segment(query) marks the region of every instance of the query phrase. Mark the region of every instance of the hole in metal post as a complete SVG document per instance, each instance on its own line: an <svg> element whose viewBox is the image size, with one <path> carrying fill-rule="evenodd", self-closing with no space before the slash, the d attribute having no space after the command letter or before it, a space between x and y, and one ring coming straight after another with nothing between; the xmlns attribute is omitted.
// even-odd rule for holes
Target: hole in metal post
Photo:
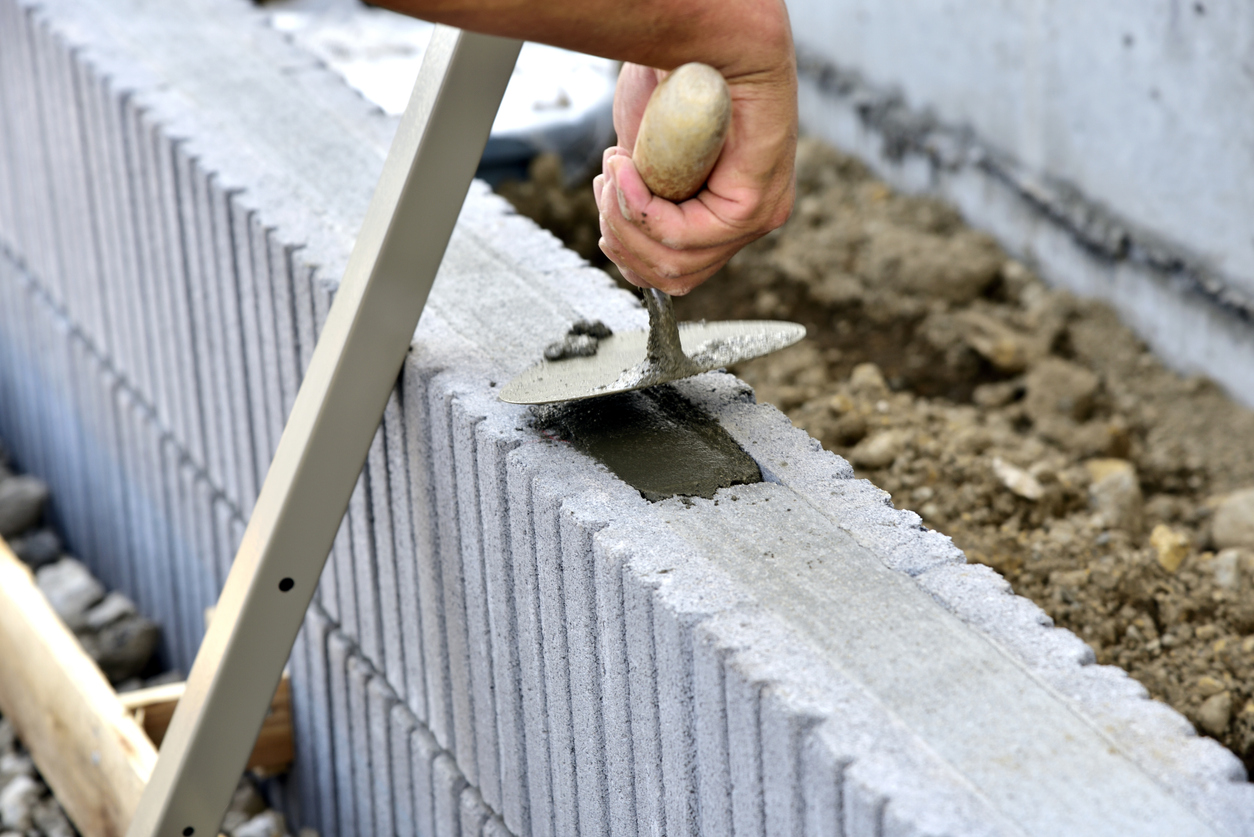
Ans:
<svg viewBox="0 0 1254 837"><path fill-rule="evenodd" d="M194 834L195 830L193 826L188 826L183 829L182 833L184 837L190 837Z"/></svg>
<svg viewBox="0 0 1254 837"><path fill-rule="evenodd" d="M286 577L281 580L278 585L281 592L289 592L294 586L294 582L292 578Z"/></svg>

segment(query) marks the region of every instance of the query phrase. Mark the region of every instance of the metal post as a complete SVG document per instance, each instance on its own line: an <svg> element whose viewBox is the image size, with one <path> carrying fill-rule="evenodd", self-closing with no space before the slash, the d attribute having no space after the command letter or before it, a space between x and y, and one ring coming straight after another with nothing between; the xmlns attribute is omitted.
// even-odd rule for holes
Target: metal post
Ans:
<svg viewBox="0 0 1254 837"><path fill-rule="evenodd" d="M156 766L127 832L128 837L214 837L257 736L413 335L522 43L437 26L337 294L187 684L161 748Z"/></svg>

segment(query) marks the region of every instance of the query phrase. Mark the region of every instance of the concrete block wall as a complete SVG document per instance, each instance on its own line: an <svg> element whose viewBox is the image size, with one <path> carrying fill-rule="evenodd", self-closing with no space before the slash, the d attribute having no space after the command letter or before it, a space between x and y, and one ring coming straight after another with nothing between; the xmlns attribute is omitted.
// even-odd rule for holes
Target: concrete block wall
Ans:
<svg viewBox="0 0 1254 837"><path fill-rule="evenodd" d="M1238 0L1088 3L1083 0L1014 3L958 2L875 3L864 0L788 0L800 54L802 126L870 162L876 171L899 187L942 195L960 208L969 222L990 232L1055 285L1109 301L1155 350L1179 371L1209 375L1240 401L1254 407L1254 238L1249 234L1254 201L1245 185L1254 174L1254 74L1248 61L1254 41L1254 8Z"/></svg>
<svg viewBox="0 0 1254 837"><path fill-rule="evenodd" d="M714 499L649 503L605 468L540 428L530 410L499 403L494 391L578 317L598 317L617 330L644 327L640 306L477 184L470 196L290 661L298 764L278 796L294 821L329 835L804 834L1254 834L1254 795L1237 760L1116 670L1094 666L1088 648L920 523L723 373L678 384L678 393L716 418L763 469L764 483L722 490ZM202 635L201 610L219 590L380 169L393 124L264 25L247 5L179 0L157 8L137 0L0 0L0 434L56 491L56 513L74 550L167 626L167 656L185 667Z"/></svg>

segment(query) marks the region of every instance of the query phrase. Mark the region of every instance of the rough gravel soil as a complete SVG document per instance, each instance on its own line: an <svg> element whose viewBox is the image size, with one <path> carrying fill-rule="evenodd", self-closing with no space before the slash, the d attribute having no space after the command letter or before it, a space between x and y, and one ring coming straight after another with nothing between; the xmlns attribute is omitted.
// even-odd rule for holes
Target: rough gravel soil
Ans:
<svg viewBox="0 0 1254 837"><path fill-rule="evenodd" d="M798 153L798 202L786 227L743 250L710 284L675 302L681 319L781 318L804 323L811 337L792 348L733 370L770 402L904 506L920 513L926 525L948 534L969 557L1001 572L1017 590L1091 645L1101 663L1118 665L1254 768L1254 413L1235 404L1209 380L1170 372L1106 305L1051 289L986 236L967 227L955 210L934 199L899 195L850 158L814 140L803 140ZM555 159L538 158L529 182L502 185L501 194L595 264L612 269L597 248L596 212L588 185L564 189Z"/></svg>

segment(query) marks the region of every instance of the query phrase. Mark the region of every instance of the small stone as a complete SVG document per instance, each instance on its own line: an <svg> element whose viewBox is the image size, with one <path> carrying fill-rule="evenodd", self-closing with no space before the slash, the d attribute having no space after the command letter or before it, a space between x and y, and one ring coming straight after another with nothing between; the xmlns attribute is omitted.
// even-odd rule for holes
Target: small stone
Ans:
<svg viewBox="0 0 1254 837"><path fill-rule="evenodd" d="M127 616L135 615L136 611L135 605L128 597L116 591L110 591L103 600L87 611L84 620L84 627L93 631L99 631L111 624Z"/></svg>
<svg viewBox="0 0 1254 837"><path fill-rule="evenodd" d="M9 781L0 791L0 825L20 831L28 830L32 827L34 810L36 804L43 795L45 789L42 783L27 775L18 775Z"/></svg>
<svg viewBox="0 0 1254 837"><path fill-rule="evenodd" d="M260 794L251 780L246 776L242 776L232 797L227 810L244 814L247 820L265 811L267 807L264 799Z"/></svg>
<svg viewBox="0 0 1254 837"><path fill-rule="evenodd" d="M1218 549L1241 547L1254 548L1254 488L1246 488L1228 495L1220 501L1214 512L1211 529L1213 542Z"/></svg>
<svg viewBox="0 0 1254 837"><path fill-rule="evenodd" d="M887 384L879 367L873 363L863 363L855 366L851 372L849 380L850 387L854 390L866 393L883 393L888 391Z"/></svg>
<svg viewBox="0 0 1254 837"><path fill-rule="evenodd" d="M1196 686L1196 690L1201 697L1208 698L1226 690L1226 688L1223 683L1216 678L1209 676L1203 676L1198 679Z"/></svg>
<svg viewBox="0 0 1254 837"><path fill-rule="evenodd" d="M864 417L853 413L840 416L832 426L831 435L837 443L846 446L856 444L866 436L867 430L867 423Z"/></svg>
<svg viewBox="0 0 1254 837"><path fill-rule="evenodd" d="M76 833L60 805L53 796L48 796L39 802L34 808L32 817L35 825L42 833L44 837L76 837Z"/></svg>
<svg viewBox="0 0 1254 837"><path fill-rule="evenodd" d="M1135 467L1129 461L1118 459L1094 459L1085 463L1091 482L1089 489L1090 506L1096 511L1095 522L1102 527L1133 532L1141 527L1142 497Z"/></svg>
<svg viewBox="0 0 1254 837"><path fill-rule="evenodd" d="M1223 691L1208 698L1204 701L1198 711L1198 722L1202 729L1212 735L1218 736L1225 732L1230 722L1233 700L1231 692Z"/></svg>
<svg viewBox="0 0 1254 837"><path fill-rule="evenodd" d="M1239 589L1241 577L1241 568L1243 563L1241 550L1228 548L1218 553L1213 560L1212 569L1215 584L1222 589L1233 591Z"/></svg>
<svg viewBox="0 0 1254 837"><path fill-rule="evenodd" d="M16 734L11 723L6 719L0 717L0 757L14 752L16 745ZM0 780L0 785L4 781Z"/></svg>
<svg viewBox="0 0 1254 837"><path fill-rule="evenodd" d="M286 829L284 818L279 812L272 810L266 810L250 819L233 830L232 837L284 837Z"/></svg>
<svg viewBox="0 0 1254 837"><path fill-rule="evenodd" d="M1025 377L1026 391L1025 408L1029 415L1036 421L1059 415L1078 421L1084 421L1091 411L1094 398L1100 385L1100 380L1093 372L1079 365L1058 358L1050 357L1035 364Z"/></svg>
<svg viewBox="0 0 1254 837"><path fill-rule="evenodd" d="M1029 360L1028 348L1021 337L1007 326L988 314L977 310L967 310L957 315L957 320L962 326L963 338L967 344L996 368L1005 373L1020 373L1027 367Z"/></svg>
<svg viewBox="0 0 1254 837"><path fill-rule="evenodd" d="M849 460L856 467L871 469L878 469L887 467L893 463L902 451L904 445L900 434L893 431L883 431L862 441L849 452Z"/></svg>
<svg viewBox="0 0 1254 837"><path fill-rule="evenodd" d="M33 778L36 774L33 762L29 756L12 750L0 756L0 787L3 787L16 776L25 775Z"/></svg>
<svg viewBox="0 0 1254 837"><path fill-rule="evenodd" d="M42 481L29 475L9 476L0 483L0 537L11 538L24 532L37 524L42 516L44 507L49 497L48 486Z"/></svg>
<svg viewBox="0 0 1254 837"><path fill-rule="evenodd" d="M14 554L34 571L42 567L56 561L61 555L61 543L55 532L49 529L41 529L23 538L15 539L11 544Z"/></svg>
<svg viewBox="0 0 1254 837"><path fill-rule="evenodd" d="M612 330L602 322L598 320L593 321L583 320L578 320L571 327L568 333L571 335L586 335L598 340L607 338L612 336Z"/></svg>
<svg viewBox="0 0 1254 837"><path fill-rule="evenodd" d="M1026 499L1034 501L1040 499L1044 493L1044 488L1036 478L1025 470L1006 462L999 457L994 457L992 464L994 473L1004 486L1013 493Z"/></svg>
<svg viewBox="0 0 1254 837"><path fill-rule="evenodd" d="M142 616L132 614L108 626L96 634L88 634L80 637L84 649L94 659L110 682L118 682L137 675L148 665L160 638L160 629L154 622Z"/></svg>
<svg viewBox="0 0 1254 837"><path fill-rule="evenodd" d="M1156 553L1156 557L1160 566L1169 573L1175 573L1180 567L1189 553L1191 544L1190 540L1187 534L1175 530L1165 524L1160 523L1152 530L1149 540Z"/></svg>
<svg viewBox="0 0 1254 837"><path fill-rule="evenodd" d="M37 584L54 610L72 630L77 630L84 626L87 611L104 597L105 589L81 562L69 557L42 568L36 572Z"/></svg>
<svg viewBox="0 0 1254 837"><path fill-rule="evenodd" d="M545 360L558 361L575 357L588 357L596 354L598 346L597 339L589 335L568 335L561 341L550 344L544 351Z"/></svg>

